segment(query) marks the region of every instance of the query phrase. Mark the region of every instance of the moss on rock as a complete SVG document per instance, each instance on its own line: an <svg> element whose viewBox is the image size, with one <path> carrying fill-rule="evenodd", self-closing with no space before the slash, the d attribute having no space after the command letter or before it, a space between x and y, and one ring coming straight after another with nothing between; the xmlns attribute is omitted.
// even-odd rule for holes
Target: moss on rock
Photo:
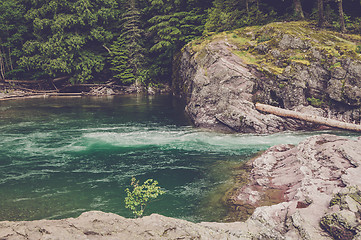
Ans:
<svg viewBox="0 0 361 240"><path fill-rule="evenodd" d="M356 52L357 47L361 41L361 36L357 35L345 34L335 32L317 28L315 22L297 21L295 22L276 22L263 26L258 26L246 27L229 32L215 33L204 36L194 41L190 44L195 52L201 52L208 43L220 39L225 39L239 48L232 50L247 64L255 64L261 71L264 67L267 69L274 69L274 63L278 61L291 63L294 62L308 66L312 62L316 60L313 56L312 50L317 48L325 62L331 64L327 67L332 67L331 59L336 58L343 59L349 57L356 59L361 60L361 54ZM279 48L283 48L283 56L275 56L266 53ZM275 76L283 72L278 68L277 71L271 71ZM257 49L263 49L267 44L267 51L257 51ZM284 65L276 67L280 68L284 68L288 65Z"/></svg>
<svg viewBox="0 0 361 240"><path fill-rule="evenodd" d="M361 228L360 222L361 198L361 193L360 189L356 186L351 186L343 189L338 193L334 195L330 202L330 207L337 206L341 210L331 214L328 214L321 218L320 222L320 226L332 236L335 240L342 239L353 239L356 234L360 234Z"/></svg>

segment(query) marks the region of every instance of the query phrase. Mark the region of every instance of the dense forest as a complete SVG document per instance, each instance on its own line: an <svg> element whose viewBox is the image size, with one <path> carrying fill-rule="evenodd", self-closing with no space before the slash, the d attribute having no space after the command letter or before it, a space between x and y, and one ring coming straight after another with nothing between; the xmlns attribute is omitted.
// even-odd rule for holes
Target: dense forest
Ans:
<svg viewBox="0 0 361 240"><path fill-rule="evenodd" d="M332 29L337 31L361 34L361 0L200 0L0 0L0 81L7 79L26 79L30 80L47 79L67 76L72 83L103 82L111 79L121 84L130 84L134 83L148 85L166 83L170 80L173 55L185 44L195 38L217 32L230 30L251 25L260 25L275 21L291 21L304 19L315 22L319 27Z"/></svg>

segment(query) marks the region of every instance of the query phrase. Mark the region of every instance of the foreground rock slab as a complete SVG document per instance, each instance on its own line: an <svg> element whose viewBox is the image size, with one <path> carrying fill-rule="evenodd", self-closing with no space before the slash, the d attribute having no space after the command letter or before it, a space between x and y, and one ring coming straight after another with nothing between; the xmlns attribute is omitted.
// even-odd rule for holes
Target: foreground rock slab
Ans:
<svg viewBox="0 0 361 240"><path fill-rule="evenodd" d="M0 240L45 239L190 239L316 239L361 239L361 137L355 140L343 138L333 135L325 134L311 137L296 146L288 145L280 145L272 147L260 156L249 163L252 167L248 183L236 191L233 197L234 203L257 207L248 221L229 223L194 223L155 214L137 219L127 219L115 214L96 211L87 212L78 217L59 220L47 220L12 222L0 222ZM279 202L270 206L263 206L265 200L272 203Z"/></svg>
<svg viewBox="0 0 361 240"><path fill-rule="evenodd" d="M27 222L0 222L0 239L14 240L29 239L71 239L75 240L86 239L136 239L138 240L145 239L242 239L241 232L236 229L233 231L228 231L218 227L210 227L206 225L197 224L178 219L170 218L156 214L138 219L127 219L115 214L95 211L86 212L77 218L71 218L59 220L43 220Z"/></svg>

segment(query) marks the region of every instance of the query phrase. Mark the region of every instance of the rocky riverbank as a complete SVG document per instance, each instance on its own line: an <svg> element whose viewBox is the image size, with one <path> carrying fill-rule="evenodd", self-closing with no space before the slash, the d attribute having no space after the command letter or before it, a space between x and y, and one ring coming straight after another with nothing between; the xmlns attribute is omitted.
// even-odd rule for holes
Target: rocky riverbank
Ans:
<svg viewBox="0 0 361 240"><path fill-rule="evenodd" d="M175 94L185 99L187 103L186 110L196 126L201 127L235 132L254 133L271 133L285 130L316 129L320 126L305 122L258 112L254 107L254 103L259 102L283 108L353 123L360 123L361 115L361 54L356 52L356 45L361 43L361 37L357 35L348 35L319 29L310 23L302 22L290 22L286 23L274 23L261 27L249 27L226 33L215 34L193 42L184 47L174 63L174 71L173 86Z"/></svg>
<svg viewBox="0 0 361 240"><path fill-rule="evenodd" d="M152 95L160 93L170 93L171 91L169 85L161 85L157 87L150 87L146 88L138 86L132 85L127 86L123 85L118 85L113 82L110 82L106 84L87 84L67 85L59 89L54 89L54 87L44 86L39 87L36 81L25 81L11 80L0 85L0 101L4 100L8 100L24 98L30 98L60 96L107 96L114 95L135 94L140 93Z"/></svg>
<svg viewBox="0 0 361 240"><path fill-rule="evenodd" d="M246 208L255 209L252 215L245 222L221 223L193 223L182 220L161 216L156 214L138 219L127 219L115 214L99 212L85 212L80 217L60 220L44 220L25 222L0 222L0 239L149 239L333 239L360 239L361 233L361 179L361 137L355 140L346 139L338 136L325 134L308 138L296 146L288 145L280 145L272 147L258 157L248 163L250 169L247 183L233 191L229 203L233 205L235 211Z"/></svg>
<svg viewBox="0 0 361 240"><path fill-rule="evenodd" d="M361 182L360 178L361 172L361 136L355 141L332 135L319 135L307 139L296 146L288 145L280 145L272 147L259 157L249 162L252 170L249 174L249 182L242 187L237 189L230 198L229 202L236 209L245 206L257 208L250 219L264 219L264 229L267 235L271 234L275 238L289 237L289 239L329 239L329 235L325 234L324 230L328 231L335 239L351 239L361 231L360 219L361 201ZM272 206L263 206L272 204Z"/></svg>

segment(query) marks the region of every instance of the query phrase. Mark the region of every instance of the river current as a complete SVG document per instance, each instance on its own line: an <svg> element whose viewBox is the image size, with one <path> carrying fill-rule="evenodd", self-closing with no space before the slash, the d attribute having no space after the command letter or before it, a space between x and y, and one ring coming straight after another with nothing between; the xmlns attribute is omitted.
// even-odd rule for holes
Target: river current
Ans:
<svg viewBox="0 0 361 240"><path fill-rule="evenodd" d="M157 180L166 193L149 204L145 214L156 213L197 222L202 221L216 221L225 216L226 210L219 202L227 188L231 186L233 170L239 163L248 159L258 152L276 144L287 143L295 144L316 132L284 133L269 135L231 134L217 133L193 128L184 113L182 105L170 96L133 96L31 99L0 102L0 220L16 220L55 219L79 216L83 211L96 210L115 213L127 217L132 217L131 212L124 207L125 188L129 186L132 175L142 181L151 178ZM337 132L337 134L353 136L347 132Z"/></svg>

